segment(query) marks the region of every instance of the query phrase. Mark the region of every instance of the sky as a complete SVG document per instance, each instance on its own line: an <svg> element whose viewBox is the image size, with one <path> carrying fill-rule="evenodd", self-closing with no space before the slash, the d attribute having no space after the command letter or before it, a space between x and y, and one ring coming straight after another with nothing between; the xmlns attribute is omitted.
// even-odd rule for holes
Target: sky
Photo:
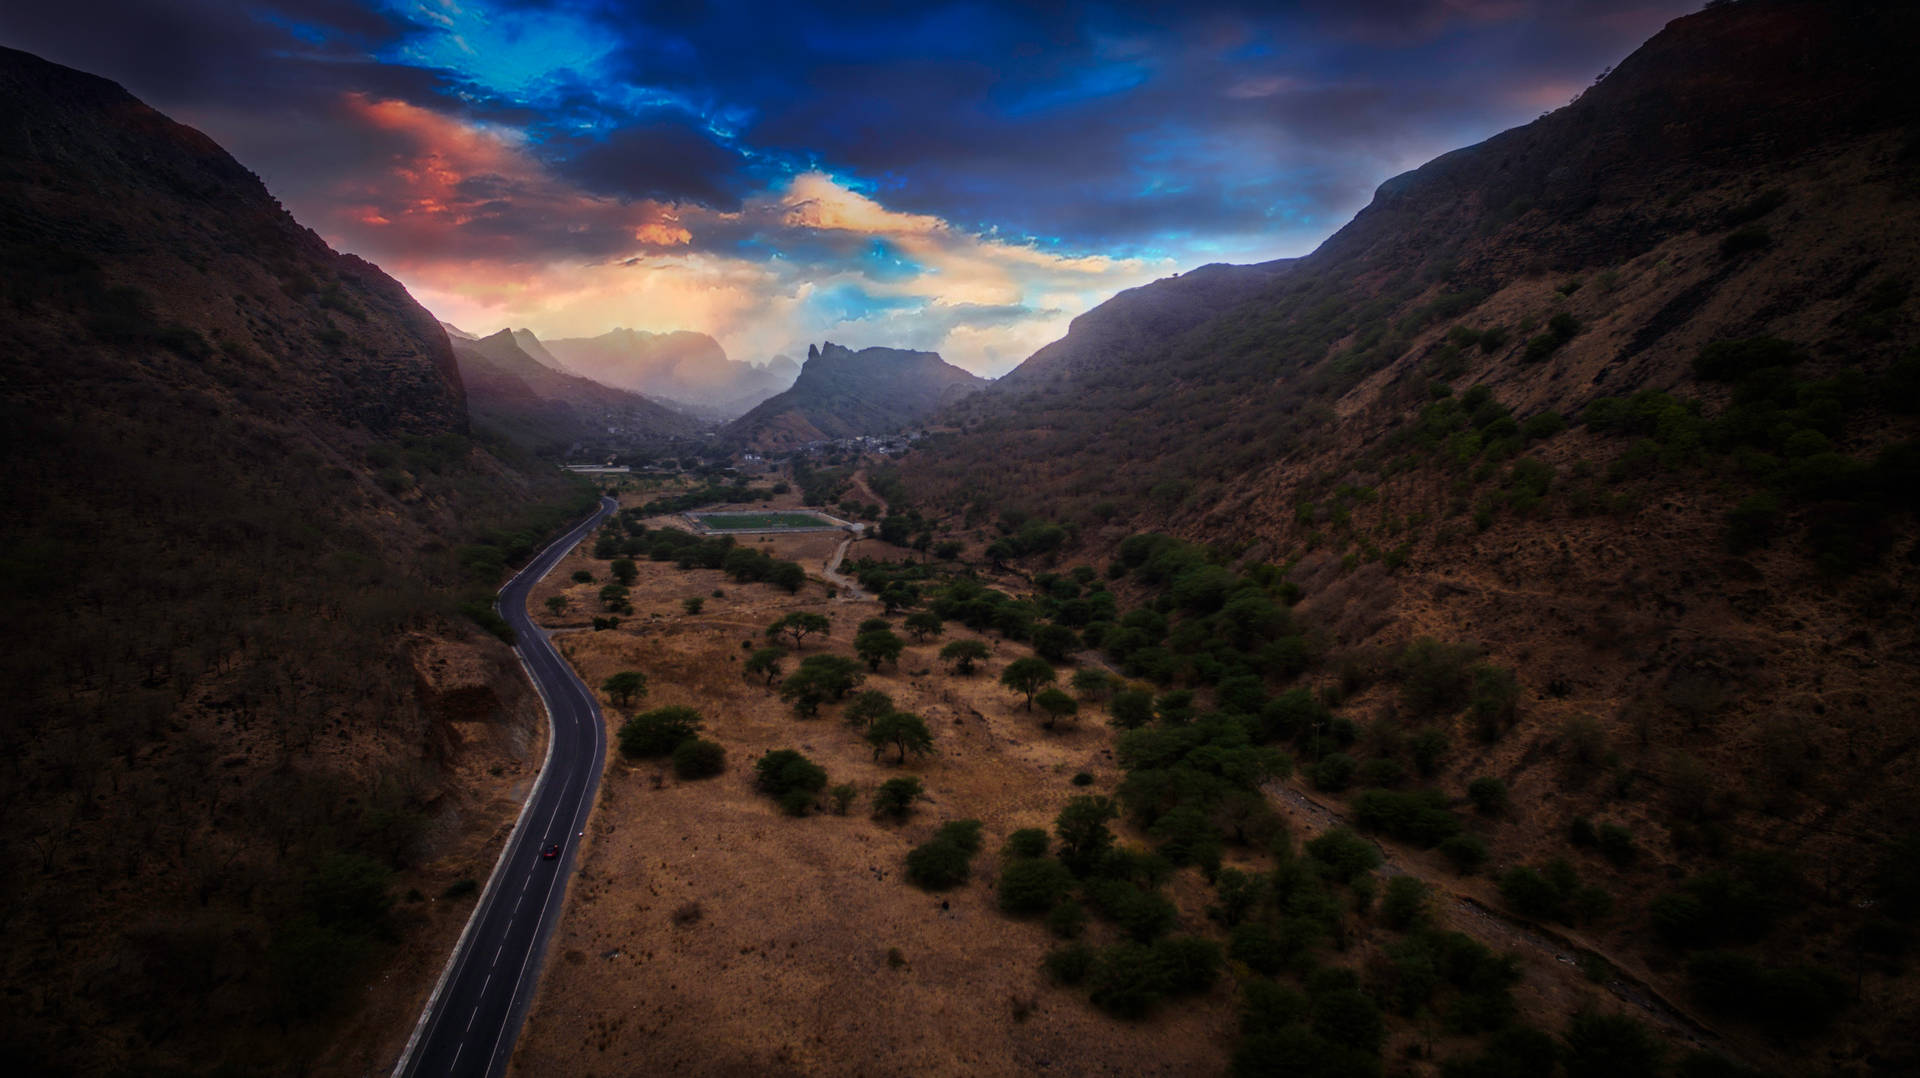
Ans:
<svg viewBox="0 0 1920 1078"><path fill-rule="evenodd" d="M375 261L445 321L482 334L511 324L548 339L628 329L707 331L737 360L804 355L808 341L929 349L974 372L997 377L1064 332L1070 319L1121 290L1215 261L1250 262L1305 254L1347 221L1388 177L1560 107L1696 0L1329 0L1094 4L677 0L64 0L0 5L0 43L111 78L162 111L209 134L259 175L290 211L336 247Z"/></svg>

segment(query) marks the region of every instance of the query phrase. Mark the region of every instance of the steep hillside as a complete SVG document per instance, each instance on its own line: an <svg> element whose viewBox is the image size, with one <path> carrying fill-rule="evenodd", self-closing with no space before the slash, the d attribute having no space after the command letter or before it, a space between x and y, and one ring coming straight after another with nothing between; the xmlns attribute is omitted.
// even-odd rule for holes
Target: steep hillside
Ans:
<svg viewBox="0 0 1920 1078"><path fill-rule="evenodd" d="M523 340L539 345L529 332L502 330L490 337L455 344L455 351L474 421L543 456L587 455L697 434L699 424L642 396L559 371L539 361L521 347Z"/></svg>
<svg viewBox="0 0 1920 1078"><path fill-rule="evenodd" d="M820 440L896 432L926 419L940 406L954 402L986 385L985 380L944 362L937 353L871 347L857 352L829 342L819 348L810 346L808 358L791 388L763 402L722 431L722 440L760 448L784 448Z"/></svg>
<svg viewBox="0 0 1920 1078"><path fill-rule="evenodd" d="M691 414L722 422L791 385L792 375L775 368L730 360L716 340L704 334L687 331L663 333L617 329L594 338L565 338L544 342L548 352L570 371L605 384L645 394Z"/></svg>
<svg viewBox="0 0 1920 1078"><path fill-rule="evenodd" d="M993 553L1018 559L1027 518L1077 527L1084 561L1115 553L1126 534L1157 530L1198 542L1216 564L1283 568L1304 647L1251 664L1270 692L1298 680L1335 704L1357 738L1339 750L1383 785L1418 774L1456 800L1473 778L1498 778L1514 809L1478 821L1496 872L1566 856L1610 895L1610 913L1561 913L1578 937L1754 1057L1786 1068L1814 1043L1835 1065L1920 1066L1910 1025L1916 985L1902 958L1919 904L1909 859L1920 828L1920 745L1911 721L1917 647L1920 333L1911 291L1920 269L1920 103L1907 86L1904 51L1920 26L1905 6L1745 0L1679 19L1565 109L1388 181L1354 222L1290 267L1200 271L1116 297L1004 381L943 414L955 428L908 458L903 479L922 502L975 529L998 514L1010 532ZM1158 604L1160 640L1124 633L1104 649L1131 676L1207 691L1223 674L1210 616L1176 585ZM1168 583L1144 546L1109 571L1145 599ZM1525 900L1465 878L1448 886L1505 909ZM1610 860L1592 853L1596 824L1630 838ZM1136 340L1088 330L1152 319ZM1309 738L1303 762L1330 751ZM1437 664L1449 689L1429 695Z"/></svg>
<svg viewBox="0 0 1920 1078"><path fill-rule="evenodd" d="M205 137L149 109L110 82L0 49L0 300L12 347L0 375L7 466L0 610L9 631L0 666L10 699L0 791L11 870L0 884L7 934L0 1050L16 1073L361 1073L390 1061L433 971L407 957L440 949L466 902L393 904L409 886L434 894L489 862L481 846L537 737L537 709L504 645L477 630L460 606L483 618L503 566L592 495L471 437L462 383L446 333L397 283L363 260L337 253L284 212L255 177Z"/></svg>

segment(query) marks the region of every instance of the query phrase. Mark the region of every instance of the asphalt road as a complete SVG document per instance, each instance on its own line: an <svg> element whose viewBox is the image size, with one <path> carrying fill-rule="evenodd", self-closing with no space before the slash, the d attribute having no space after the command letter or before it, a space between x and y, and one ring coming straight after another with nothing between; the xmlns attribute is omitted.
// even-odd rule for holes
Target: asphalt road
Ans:
<svg viewBox="0 0 1920 1078"><path fill-rule="evenodd" d="M501 590L496 605L518 636L516 651L546 706L550 724L549 753L535 786L458 944L393 1073L394 1078L440 1078L451 1075L487 1078L503 1073L536 985L543 956L559 915L579 836L597 788L605 753L604 727L595 698L525 613L528 590L615 510L615 502L603 498L600 511L541 552ZM560 856L548 861L540 854L548 844L559 844Z"/></svg>

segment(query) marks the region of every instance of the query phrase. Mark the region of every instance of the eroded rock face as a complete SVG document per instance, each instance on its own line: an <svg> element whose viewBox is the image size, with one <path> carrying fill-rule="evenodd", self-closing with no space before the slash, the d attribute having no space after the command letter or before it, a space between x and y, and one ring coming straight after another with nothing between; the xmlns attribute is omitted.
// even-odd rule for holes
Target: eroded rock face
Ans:
<svg viewBox="0 0 1920 1078"><path fill-rule="evenodd" d="M438 758L456 757L480 737L519 743L535 730L539 715L538 701L527 687L517 663L505 646L491 641L459 641L418 634L408 640L407 651L422 709L430 723L431 739L426 751Z"/></svg>

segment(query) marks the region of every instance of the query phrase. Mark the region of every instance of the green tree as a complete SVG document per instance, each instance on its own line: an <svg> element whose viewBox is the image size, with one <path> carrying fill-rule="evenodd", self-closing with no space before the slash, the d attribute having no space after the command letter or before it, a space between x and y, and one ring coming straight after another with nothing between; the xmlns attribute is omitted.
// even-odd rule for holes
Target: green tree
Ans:
<svg viewBox="0 0 1920 1078"><path fill-rule="evenodd" d="M1073 653L1081 649L1082 643L1078 635L1070 627L1054 624L1043 624L1035 628L1031 635L1031 642L1036 653L1044 659L1058 663L1067 663Z"/></svg>
<svg viewBox="0 0 1920 1078"><path fill-rule="evenodd" d="M915 803L925 799L924 786L918 777L902 776L886 780L875 792L873 799L873 810L875 815L903 819L911 812Z"/></svg>
<svg viewBox="0 0 1920 1078"><path fill-rule="evenodd" d="M617 706L626 707L637 697L644 697L648 691L647 678L643 672L627 670L613 674L603 681L602 688Z"/></svg>
<svg viewBox="0 0 1920 1078"><path fill-rule="evenodd" d="M610 563L609 572L622 586L631 587L637 579L637 565L631 558L619 558Z"/></svg>
<svg viewBox="0 0 1920 1078"><path fill-rule="evenodd" d="M854 660L837 655L813 655L803 660L798 669L783 682L779 694L782 699L792 704L800 718L815 717L821 704L842 699L865 679Z"/></svg>
<svg viewBox="0 0 1920 1078"><path fill-rule="evenodd" d="M686 615L691 616L700 614L704 607L704 597L695 597L683 598L682 603L683 610Z"/></svg>
<svg viewBox="0 0 1920 1078"><path fill-rule="evenodd" d="M777 799L785 811L792 815L804 815L812 803L814 796L826 787L828 777L825 770L794 749L771 750L755 762L756 784L762 791Z"/></svg>
<svg viewBox="0 0 1920 1078"><path fill-rule="evenodd" d="M989 657L990 649L985 643L976 639L959 639L951 642L944 646L939 654L940 661L952 664L953 672L960 675L972 674L975 664Z"/></svg>
<svg viewBox="0 0 1920 1078"><path fill-rule="evenodd" d="M778 639L783 633L792 639L795 650L799 650L805 637L817 633L824 636L830 631L831 623L826 616L811 612L798 611L787 614L767 627L766 636L770 639Z"/></svg>
<svg viewBox="0 0 1920 1078"><path fill-rule="evenodd" d="M877 690L868 690L858 694L848 705L844 714L846 721L857 729L864 730L872 722L896 711L893 701L887 693Z"/></svg>
<svg viewBox="0 0 1920 1078"><path fill-rule="evenodd" d="M944 622L938 614L930 610L921 610L907 616L903 625L914 637L916 642L923 643L930 637L936 637L942 634L944 629Z"/></svg>
<svg viewBox="0 0 1920 1078"><path fill-rule="evenodd" d="M1000 676L1000 683L1012 691L1025 694L1024 709L1030 710L1034 696L1041 688L1054 682L1056 678L1056 671L1052 665L1037 657L1024 657L1011 662Z"/></svg>
<svg viewBox="0 0 1920 1078"><path fill-rule="evenodd" d="M1071 890L1074 881L1071 873L1059 862L1047 857L1028 857L1015 860L1004 867L998 883L998 906L1004 912L1014 914L1045 914Z"/></svg>
<svg viewBox="0 0 1920 1078"><path fill-rule="evenodd" d="M1079 875L1089 871L1112 846L1113 835L1106 822L1118 817L1118 810L1110 798L1097 795L1081 795L1071 799L1056 818L1055 831L1061 842L1060 860Z"/></svg>
<svg viewBox="0 0 1920 1078"><path fill-rule="evenodd" d="M695 737L683 741L672 751L671 758L676 774L683 779L701 778L721 774L725 765L725 748L715 742Z"/></svg>
<svg viewBox="0 0 1920 1078"><path fill-rule="evenodd" d="M1038 692L1034 698L1047 717L1042 726L1048 729L1053 729L1059 720L1078 716L1078 703L1067 693L1055 688L1048 688Z"/></svg>
<svg viewBox="0 0 1920 1078"><path fill-rule="evenodd" d="M696 736L703 727L703 720L696 710L682 706L669 706L635 715L623 724L617 735L621 750L625 755L637 757L655 757L669 755L683 742Z"/></svg>
<svg viewBox="0 0 1920 1078"><path fill-rule="evenodd" d="M877 760L886 746L894 746L899 752L898 763L904 764L908 752L923 756L933 752L933 738L924 721L917 715L906 712L893 712L871 721L865 736Z"/></svg>
<svg viewBox="0 0 1920 1078"><path fill-rule="evenodd" d="M627 587L617 584L607 584L600 589L599 598L606 610L616 612L625 612L630 605L630 593Z"/></svg>
<svg viewBox="0 0 1920 1078"><path fill-rule="evenodd" d="M932 840L910 851L906 861L907 876L915 884L929 890L947 889L964 882L970 873L970 861L979 850L981 825L978 820L966 819L947 822L941 827Z"/></svg>
<svg viewBox="0 0 1920 1078"><path fill-rule="evenodd" d="M753 651L743 666L743 675L749 677L762 677L766 686L771 687L775 679L781 675L783 667L782 662L787 653L786 648L776 645Z"/></svg>
<svg viewBox="0 0 1920 1078"><path fill-rule="evenodd" d="M854 645L857 654L868 663L871 670L878 671L882 662L896 662L904 649L904 642L886 628L859 633L855 638Z"/></svg>
<svg viewBox="0 0 1920 1078"><path fill-rule="evenodd" d="M1137 729L1153 719L1153 703L1151 693L1139 690L1126 690L1115 693L1109 705L1112 724L1123 729Z"/></svg>
<svg viewBox="0 0 1920 1078"><path fill-rule="evenodd" d="M1097 667L1087 666L1076 671L1072 676L1069 683L1074 692L1083 700L1096 702L1106 700L1112 692L1114 685L1114 678L1105 671Z"/></svg>
<svg viewBox="0 0 1920 1078"><path fill-rule="evenodd" d="M547 598L545 604L550 613L555 616L563 614L571 605L571 600L565 595L556 594Z"/></svg>

